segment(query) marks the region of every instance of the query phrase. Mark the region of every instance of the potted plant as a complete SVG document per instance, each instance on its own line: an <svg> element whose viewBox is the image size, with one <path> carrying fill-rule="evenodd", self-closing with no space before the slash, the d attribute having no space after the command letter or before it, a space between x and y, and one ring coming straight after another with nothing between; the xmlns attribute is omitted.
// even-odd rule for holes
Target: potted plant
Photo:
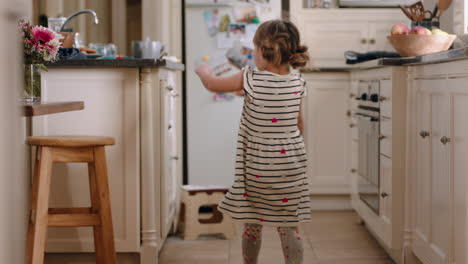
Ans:
<svg viewBox="0 0 468 264"><path fill-rule="evenodd" d="M18 25L23 37L24 53L24 100L27 102L36 102L40 101L41 93L41 70L47 71L46 66L42 63L56 61L58 57L58 51L61 46L61 40L63 37L59 34L47 28L40 26L35 26L23 20L19 20Z"/></svg>

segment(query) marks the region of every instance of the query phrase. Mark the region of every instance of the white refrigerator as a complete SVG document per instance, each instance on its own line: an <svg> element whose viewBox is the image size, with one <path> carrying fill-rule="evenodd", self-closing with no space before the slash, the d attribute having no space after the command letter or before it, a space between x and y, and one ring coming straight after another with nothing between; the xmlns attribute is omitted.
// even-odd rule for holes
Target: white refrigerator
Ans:
<svg viewBox="0 0 468 264"><path fill-rule="evenodd" d="M185 8L185 37L186 69L186 99L187 171L188 185L219 185L228 187L232 184L234 177L235 160L237 141L237 135L244 97L234 97L231 101L225 100L214 101L212 93L206 90L194 72L196 62L205 56L211 56L215 54L223 54L228 50L220 47L217 38L210 35L204 16L207 10L217 9L220 14L233 14L234 9L245 4L238 1L220 1L216 4L208 0L187 0ZM264 3L257 3L257 1L250 1L254 5L258 5L265 10L266 4L271 13L266 18L281 18L281 0L271 0Z"/></svg>

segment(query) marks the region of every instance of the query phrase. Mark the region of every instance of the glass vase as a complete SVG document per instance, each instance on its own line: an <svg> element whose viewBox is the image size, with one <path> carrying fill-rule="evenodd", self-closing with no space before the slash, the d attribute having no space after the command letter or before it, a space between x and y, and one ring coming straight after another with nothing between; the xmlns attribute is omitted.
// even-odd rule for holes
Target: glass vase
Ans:
<svg viewBox="0 0 468 264"><path fill-rule="evenodd" d="M24 64L24 84L23 101L30 103L36 102L40 102L41 98L41 70L42 68L40 64Z"/></svg>

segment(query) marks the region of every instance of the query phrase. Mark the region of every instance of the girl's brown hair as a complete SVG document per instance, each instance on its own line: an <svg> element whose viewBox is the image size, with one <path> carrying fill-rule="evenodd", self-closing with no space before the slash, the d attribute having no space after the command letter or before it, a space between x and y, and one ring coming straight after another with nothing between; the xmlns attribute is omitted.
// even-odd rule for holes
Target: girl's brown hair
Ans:
<svg viewBox="0 0 468 264"><path fill-rule="evenodd" d="M300 44L300 37L298 29L293 23L279 20L270 20L261 24L257 30L253 40L255 45L260 48L263 54L263 58L275 65L290 64L293 68L304 67L309 60L308 47Z"/></svg>

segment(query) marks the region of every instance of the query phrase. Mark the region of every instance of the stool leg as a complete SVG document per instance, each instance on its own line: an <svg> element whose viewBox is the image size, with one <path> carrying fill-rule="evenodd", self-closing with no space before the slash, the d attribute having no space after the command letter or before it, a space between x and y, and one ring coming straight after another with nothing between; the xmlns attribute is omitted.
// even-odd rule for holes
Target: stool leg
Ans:
<svg viewBox="0 0 468 264"><path fill-rule="evenodd" d="M28 225L26 264L42 264L44 261L44 256L46 239L48 224L48 207L50 190L52 163L53 165L51 149L47 147L38 147L36 156L32 187L31 200L31 206L30 217Z"/></svg>
<svg viewBox="0 0 468 264"><path fill-rule="evenodd" d="M94 226L94 232L96 255L97 263L108 264L117 264L116 256L112 220L111 208L109 192L105 151L104 147L94 147L94 163L88 163L89 171L91 192L92 208L98 212L101 220L101 226Z"/></svg>

